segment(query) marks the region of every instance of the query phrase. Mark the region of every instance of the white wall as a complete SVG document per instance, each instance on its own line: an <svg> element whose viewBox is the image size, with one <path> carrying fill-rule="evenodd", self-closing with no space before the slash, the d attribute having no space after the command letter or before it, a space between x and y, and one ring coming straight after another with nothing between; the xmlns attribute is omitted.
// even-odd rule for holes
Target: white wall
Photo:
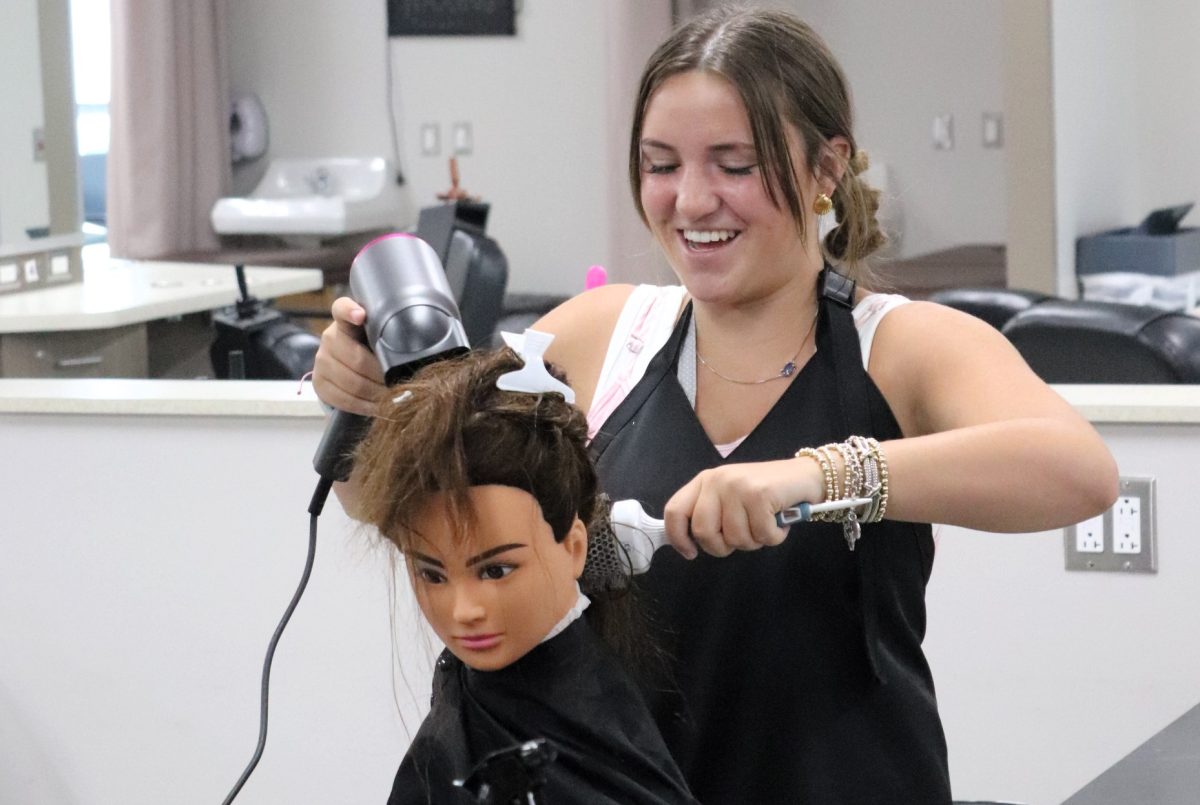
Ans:
<svg viewBox="0 0 1200 805"><path fill-rule="evenodd" d="M1138 28L1145 9L1135 0L1106 0L1100 12L1096 4L1082 0L1056 0L1052 6L1057 245L1057 284L1060 292L1075 295L1075 242L1080 235L1136 223L1144 214L1138 187L1145 180L1139 154L1139 130L1147 126L1155 110L1146 108L1140 97Z"/></svg>
<svg viewBox="0 0 1200 805"><path fill-rule="evenodd" d="M1134 34L1139 56L1136 68L1138 98L1136 107L1139 118L1137 151L1138 195L1143 213L1156 208L1192 201L1200 201L1200 150L1194 146L1200 133L1200 94L1188 79L1200 73L1200 51L1196 46L1196 35L1200 28L1200 3L1177 2L1138 7ZM1195 227L1200 216L1194 211L1186 223Z"/></svg>
<svg viewBox="0 0 1200 805"><path fill-rule="evenodd" d="M260 677L266 645L301 575L309 531L306 509L316 477L310 463L324 423L318 418L294 420L91 416L0 415L2 525L0 549L0 802L69 805L77 803L211 803L222 801L249 761L257 739ZM409 738L399 712L414 731L429 694L428 656L417 637L408 598L400 595L396 631L409 679L393 678L386 560L353 531L333 500L321 519L314 574L274 657L267 749L238 803L384 802Z"/></svg>
<svg viewBox="0 0 1200 805"><path fill-rule="evenodd" d="M1098 427L1124 475L1156 477L1159 571L1155 576L1065 571L1062 531L1028 535L983 534L956 528L941 528L933 575L927 596L929 616L926 646L948 739L952 784L956 798L1014 801L1038 805L1061 802L1200 701L1200 643L1195 617L1200 605L1200 542L1194 538L1200 503L1195 494L1194 455L1200 444L1200 425L1109 425Z"/></svg>
<svg viewBox="0 0 1200 805"><path fill-rule="evenodd" d="M50 226L46 164L35 162L33 152L33 130L44 125L37 0L10 0L0 5L0 52L3 56L3 76L0 80L0 215L0 244L28 241L26 228Z"/></svg>
<svg viewBox="0 0 1200 805"><path fill-rule="evenodd" d="M1062 291L1073 291L1075 284L1075 245L1077 237L1108 229L1138 224L1152 209L1200 200L1200 154L1191 144L1200 128L1200 100L1185 78L1200 70L1200 55L1194 45L1195 31L1200 29L1200 7L1189 3L1144 4L1129 0L1104 0L1103 4L1081 0L1053 0L1052 9L1057 186L1058 250L1057 280ZM1194 213L1187 224L1196 225Z"/></svg>
<svg viewBox="0 0 1200 805"><path fill-rule="evenodd" d="M1001 0L935 0L917 3L880 3L869 0L777 0L766 5L788 7L802 16L826 41L846 73L852 89L859 146L869 153L873 164L888 166L889 178L885 202L899 206L899 256L912 256L967 243L1005 243L1006 234L1005 150L982 148L982 113L1003 113ZM945 114L954 115L955 149L941 152L932 147L931 133L933 117Z"/></svg>
<svg viewBox="0 0 1200 805"><path fill-rule="evenodd" d="M212 803L224 795L248 761L256 739L259 675L264 647L299 577L307 536L307 505L314 479L310 464L322 420L5 414L0 416L4 525L0 535L0 694L0 802ZM1038 805L1060 802L1200 700L1200 647L1194 623L1200 604L1200 542L1193 537L1200 507L1192 482L1200 425L1101 425L1123 473L1157 478L1159 573L1151 577L1064 571L1061 532L999 536L943 527L929 593L927 649L949 742L952 780L956 798L1004 799ZM401 593L395 629L407 679L392 676L387 564L331 501L322 520L313 580L279 646L271 690L271 728L263 760L239 802L381 802L408 740L399 712L414 726L429 691L428 656L414 630L412 601Z"/></svg>
<svg viewBox="0 0 1200 805"><path fill-rule="evenodd" d="M386 56L390 47L402 166L416 207L436 203L436 194L449 188L448 153L451 124L468 120L474 129L474 152L459 159L463 188L493 204L488 229L507 254L512 291L568 294L581 290L586 269L596 262L610 267L616 278L635 279L654 270L643 254L650 241L628 222L633 210L624 182L611 182L612 175L624 176L624 146L615 147L627 128L628 113L618 103L633 64L637 70L669 26L668 0L595 3L590 0L528 0L520 5L516 37L386 37L385 3L367 0L331 4L317 0L254 0L233 4L232 77L234 88L259 93L271 119L271 156L392 153L387 107ZM418 135L423 122L441 127L442 155L420 157ZM239 172L238 188L246 191L262 165Z"/></svg>
<svg viewBox="0 0 1200 805"><path fill-rule="evenodd" d="M634 213L625 178L626 138L634 85L647 56L670 28L670 3L665 0L526 0L517 21L517 37L402 37L390 42L402 161L417 206L428 204L449 185L445 156L452 123L465 119L473 124L475 153L460 159L464 188L494 203L489 227L509 257L511 290L569 293L580 289L584 270L593 263L605 264L616 281L663 281L671 276ZM778 0L765 4L790 8L808 19L827 40L845 68L854 90L860 143L887 172L886 222L899 228L897 255L909 256L969 242L1004 243L1006 236L1005 151L981 147L981 115L1003 110L999 0L946 0L917 4L880 4L857 0ZM273 155L392 152L387 125L383 5L363 0L334 5L315 0L254 0L233 5L232 77L235 88L258 92L271 115ZM929 135L933 116L948 113L955 116L956 148L935 152ZM441 126L443 155L419 156L418 127L427 121ZM239 190L246 191L262 167L253 165L238 176Z"/></svg>

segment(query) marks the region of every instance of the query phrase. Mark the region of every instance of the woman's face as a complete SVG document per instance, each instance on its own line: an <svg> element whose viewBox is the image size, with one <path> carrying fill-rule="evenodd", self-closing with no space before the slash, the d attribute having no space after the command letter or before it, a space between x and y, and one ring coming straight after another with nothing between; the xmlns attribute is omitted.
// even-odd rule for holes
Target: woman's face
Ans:
<svg viewBox="0 0 1200 805"><path fill-rule="evenodd" d="M693 297L705 302L730 303L756 299L798 279L807 283L821 266L815 217L806 209L807 246L801 241L795 221L786 210L775 206L765 192L747 111L734 87L725 79L710 72L690 71L668 78L649 99L641 134L641 199L649 225L682 283ZM806 168L799 134L789 125L792 160L802 175L797 179L803 200L809 205L817 192L828 192Z"/></svg>
<svg viewBox="0 0 1200 805"><path fill-rule="evenodd" d="M582 572L587 546L586 528L578 518L563 542L557 543L536 499L522 489L493 485L470 488L469 495L475 518L467 541L456 540L447 518L444 499L439 494L430 500L415 523L416 539L407 559L419 606L440 639L454 655L471 668L488 671L506 667L537 646L577 600L576 580Z"/></svg>

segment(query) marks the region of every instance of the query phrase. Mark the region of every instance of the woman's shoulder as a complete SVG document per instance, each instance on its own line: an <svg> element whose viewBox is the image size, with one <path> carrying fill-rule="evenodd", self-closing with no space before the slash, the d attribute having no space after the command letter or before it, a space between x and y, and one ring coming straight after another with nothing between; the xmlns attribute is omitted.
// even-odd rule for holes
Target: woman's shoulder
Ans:
<svg viewBox="0 0 1200 805"><path fill-rule="evenodd" d="M671 299L682 300L682 289L675 286L617 284L598 287L568 299L535 323L534 328L555 335L555 339L547 351L546 357L565 371L577 395L577 403L584 411L588 409L605 361L612 335L626 311L642 307L648 301L669 303L653 305L661 309L667 308Z"/></svg>
<svg viewBox="0 0 1200 805"><path fill-rule="evenodd" d="M617 317L628 307L647 304L657 305L681 302L686 293L685 289L680 285L614 284L597 287L569 298L545 315L538 323L538 329L551 332L568 331L573 329L592 331L596 324L607 320L614 324Z"/></svg>

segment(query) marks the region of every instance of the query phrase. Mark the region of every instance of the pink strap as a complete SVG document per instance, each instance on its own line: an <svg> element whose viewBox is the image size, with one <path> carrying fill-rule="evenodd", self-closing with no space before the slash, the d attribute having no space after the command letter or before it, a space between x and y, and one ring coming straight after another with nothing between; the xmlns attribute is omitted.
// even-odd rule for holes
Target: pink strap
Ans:
<svg viewBox="0 0 1200 805"><path fill-rule="evenodd" d="M659 306L660 294L651 294L647 302L642 305L632 327L624 340L624 348L616 360L606 386L598 387L587 415L588 425L588 440L592 439L603 423L628 395L637 379L631 377L640 353L644 346L645 333L653 321L655 308Z"/></svg>

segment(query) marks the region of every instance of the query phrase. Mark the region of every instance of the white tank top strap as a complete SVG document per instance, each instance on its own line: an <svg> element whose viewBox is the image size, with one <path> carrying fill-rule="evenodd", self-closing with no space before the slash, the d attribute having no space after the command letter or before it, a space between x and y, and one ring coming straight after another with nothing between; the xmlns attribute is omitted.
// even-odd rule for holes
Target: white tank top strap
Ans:
<svg viewBox="0 0 1200 805"><path fill-rule="evenodd" d="M853 309L852 314L859 337L864 369L868 369L873 340L879 324L887 313L896 308L911 301L906 297L896 294L872 293L862 299Z"/></svg>
<svg viewBox="0 0 1200 805"><path fill-rule="evenodd" d="M593 437L600 426L624 399L644 374L651 360L669 339L686 292L682 286L658 286L643 284L635 288L626 302L611 335L605 358L587 417L589 425L589 438Z"/></svg>

